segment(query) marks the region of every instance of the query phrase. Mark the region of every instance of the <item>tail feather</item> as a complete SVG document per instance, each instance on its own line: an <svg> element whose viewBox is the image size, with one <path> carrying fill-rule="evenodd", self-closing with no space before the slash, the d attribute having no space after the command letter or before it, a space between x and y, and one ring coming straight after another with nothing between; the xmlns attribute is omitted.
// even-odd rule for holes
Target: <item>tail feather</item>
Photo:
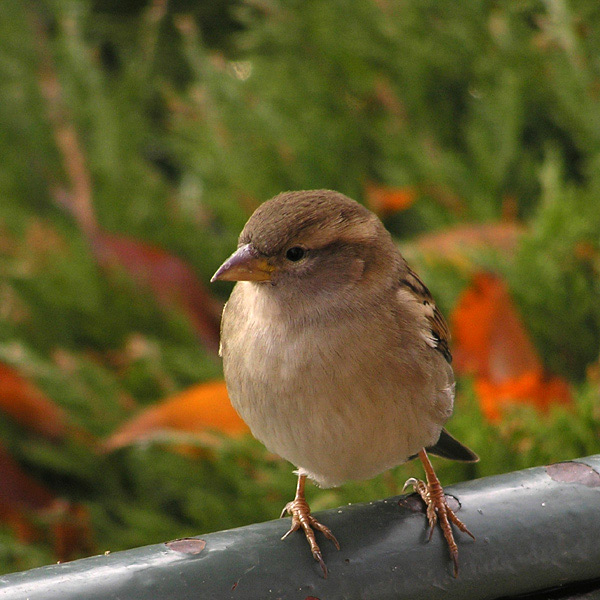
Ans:
<svg viewBox="0 0 600 600"><path fill-rule="evenodd" d="M480 459L475 453L460 442L451 435L444 429L442 429L439 440L433 446L426 448L427 451L435 455L452 460L464 462L476 462Z"/></svg>

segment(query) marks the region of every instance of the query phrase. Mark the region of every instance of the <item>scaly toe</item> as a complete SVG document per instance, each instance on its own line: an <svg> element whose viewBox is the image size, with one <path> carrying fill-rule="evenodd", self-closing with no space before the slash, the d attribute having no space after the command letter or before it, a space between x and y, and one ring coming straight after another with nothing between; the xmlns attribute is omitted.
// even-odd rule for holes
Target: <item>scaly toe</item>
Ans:
<svg viewBox="0 0 600 600"><path fill-rule="evenodd" d="M449 505L441 487L433 488L418 479L415 483L410 482L421 497L426 506L426 512L429 528L428 540L431 540L434 531L437 524L439 524L447 544L453 565L453 571L454 577L458 577L458 550L452 530L451 524L453 524L461 531L475 539L473 535L464 524L455 514Z"/></svg>
<svg viewBox="0 0 600 600"><path fill-rule="evenodd" d="M477 538L472 534L466 526L456 515L451 508L447 505L447 511L449 519L454 525L456 525L459 530L467 534L474 540Z"/></svg>
<svg viewBox="0 0 600 600"><path fill-rule="evenodd" d="M338 541L330 529L318 521L311 515L310 518L310 524L312 528L316 529L322 533L328 539L333 542L337 550L340 550L340 545Z"/></svg>
<svg viewBox="0 0 600 600"><path fill-rule="evenodd" d="M292 518L292 523L290 528L281 539L285 539L292 533L301 529L303 531L311 549L312 556L319 564L322 570L324 578L327 578L328 572L327 568L323 560L321 551L316 541L315 534L316 530L320 532L335 545L338 550L340 549L339 543L329 528L322 524L311 515L309 507L305 500L297 498L285 506L282 515L289 514Z"/></svg>
<svg viewBox="0 0 600 600"><path fill-rule="evenodd" d="M300 529L300 524L296 521L293 520L290 528L281 538L281 540L285 540L290 534Z"/></svg>

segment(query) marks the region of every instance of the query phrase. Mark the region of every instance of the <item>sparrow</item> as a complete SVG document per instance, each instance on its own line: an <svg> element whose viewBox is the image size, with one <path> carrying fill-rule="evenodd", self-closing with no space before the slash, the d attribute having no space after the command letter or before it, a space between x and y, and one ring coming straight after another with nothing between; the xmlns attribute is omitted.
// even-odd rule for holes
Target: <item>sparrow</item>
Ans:
<svg viewBox="0 0 600 600"><path fill-rule="evenodd" d="M220 351L227 388L233 406L266 448L297 466L298 483L294 500L286 505L281 515L291 515L291 527L284 537L301 529L325 577L328 573L315 534L319 531L339 549L339 544L330 529L314 518L304 495L307 477L322 487L337 487L349 480L365 480L418 456L423 463L426 480L407 480L424 501L431 535L439 522L448 545L456 576L458 572L458 551L451 524L473 537L449 506L427 453L461 461L477 461L477 455L450 435L443 427L452 414L455 390L447 325L425 284L408 265L379 218L362 205L340 193L328 190L283 192L257 208L241 232L237 249L220 267L211 280L237 281L222 314Z"/></svg>

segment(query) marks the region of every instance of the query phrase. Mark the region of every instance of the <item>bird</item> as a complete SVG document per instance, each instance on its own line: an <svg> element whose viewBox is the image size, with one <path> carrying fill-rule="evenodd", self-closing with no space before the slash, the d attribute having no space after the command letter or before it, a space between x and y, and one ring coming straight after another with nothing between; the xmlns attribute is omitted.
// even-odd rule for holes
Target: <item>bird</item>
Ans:
<svg viewBox="0 0 600 600"><path fill-rule="evenodd" d="M449 506L428 454L466 462L477 462L478 456L443 428L453 411L455 384L452 368L448 326L425 284L407 263L380 219L365 206L334 190L285 191L260 205L249 218L239 237L237 250L221 265L210 281L236 281L222 314L220 346L224 376L231 403L254 435L269 450L297 466L298 481L294 499L285 506L281 516L291 515L291 527L282 539L297 531L303 531L314 559L320 564L324 578L328 573L316 535L319 531L339 549L339 543L331 530L312 515L304 493L307 478L322 487L337 487L351 480L366 480L418 456L423 464L426 481L410 478L404 487L412 486L425 503L430 537L439 522L454 566L454 576L458 576L458 550L451 525L474 537Z"/></svg>

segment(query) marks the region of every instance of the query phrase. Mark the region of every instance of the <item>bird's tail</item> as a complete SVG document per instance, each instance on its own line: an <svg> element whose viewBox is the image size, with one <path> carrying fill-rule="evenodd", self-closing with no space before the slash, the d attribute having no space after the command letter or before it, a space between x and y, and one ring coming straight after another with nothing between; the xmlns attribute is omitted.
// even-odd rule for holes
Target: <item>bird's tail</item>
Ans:
<svg viewBox="0 0 600 600"><path fill-rule="evenodd" d="M444 429L442 429L439 440L433 446L426 448L427 451L435 455L452 460L464 462L476 462L480 459L474 452L464 445L451 435Z"/></svg>

